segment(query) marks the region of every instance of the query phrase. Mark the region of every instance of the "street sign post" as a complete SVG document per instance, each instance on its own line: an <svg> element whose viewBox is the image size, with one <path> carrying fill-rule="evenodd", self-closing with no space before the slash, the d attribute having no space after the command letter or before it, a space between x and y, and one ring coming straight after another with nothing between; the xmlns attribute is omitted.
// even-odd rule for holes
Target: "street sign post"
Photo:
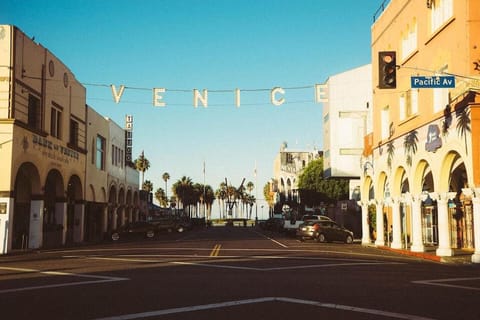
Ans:
<svg viewBox="0 0 480 320"><path fill-rule="evenodd" d="M411 88L455 88L455 76L433 76L429 77L421 76L411 76Z"/></svg>

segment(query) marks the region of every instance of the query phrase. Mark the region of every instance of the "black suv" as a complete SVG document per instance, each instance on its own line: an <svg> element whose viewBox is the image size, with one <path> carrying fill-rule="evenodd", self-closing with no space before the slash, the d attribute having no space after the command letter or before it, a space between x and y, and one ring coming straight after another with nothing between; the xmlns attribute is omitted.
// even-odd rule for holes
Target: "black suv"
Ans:
<svg viewBox="0 0 480 320"><path fill-rule="evenodd" d="M135 222L129 223L112 232L111 237L112 241L116 241L122 238L131 238L135 237L154 238L156 231L156 227L150 223L145 221L139 221Z"/></svg>
<svg viewBox="0 0 480 320"><path fill-rule="evenodd" d="M174 217L166 217L164 218L156 218L149 221L151 224L155 226L157 231L166 231L170 232L175 231L180 233L185 231L188 227L187 223L184 222Z"/></svg>

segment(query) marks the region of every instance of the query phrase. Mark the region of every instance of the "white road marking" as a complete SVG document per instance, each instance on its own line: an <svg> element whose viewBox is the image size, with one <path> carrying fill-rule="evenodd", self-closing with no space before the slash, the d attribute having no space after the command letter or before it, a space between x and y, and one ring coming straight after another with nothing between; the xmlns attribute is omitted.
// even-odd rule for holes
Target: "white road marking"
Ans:
<svg viewBox="0 0 480 320"><path fill-rule="evenodd" d="M268 271L291 270L300 269L317 268L332 267L351 266L374 265L378 265L393 264L395 263L371 262L365 262L343 263L320 264L314 265L308 265L292 266L267 268L248 267L217 264L204 263L188 262L171 262L169 263L180 265L185 265L207 267L214 268L235 269L239 270L262 271Z"/></svg>
<svg viewBox="0 0 480 320"><path fill-rule="evenodd" d="M437 286L448 287L454 288L471 290L480 291L480 287L475 287L458 285L448 284L446 282L470 281L473 280L480 280L480 277L474 277L470 278L450 278L442 279L426 280L412 281L412 283Z"/></svg>
<svg viewBox="0 0 480 320"><path fill-rule="evenodd" d="M288 248L288 246L283 244L276 240L269 237L264 234L261 233L257 231L254 231L254 233L255 233L262 236L271 241L275 243L284 248Z"/></svg>
<svg viewBox="0 0 480 320"><path fill-rule="evenodd" d="M36 273L55 276L66 276L97 279L97 280L70 282L56 284L37 286L24 287L20 288L6 289L0 290L0 294L25 291L32 290L52 288L60 287L73 286L111 282L130 280L127 278L114 277L83 274L79 274L62 272L54 271L43 271L32 269L19 268L9 267L1 267L0 265L0 270L3 270L19 272Z"/></svg>
<svg viewBox="0 0 480 320"><path fill-rule="evenodd" d="M137 255L119 255L119 258L115 257L87 256L63 256L67 258L80 258L93 260L150 263L157 263L177 265L183 265L204 267L243 270L256 271L275 271L288 270L331 267L351 266L380 265L403 264L399 262L387 262L358 259L330 258L312 257L296 257L274 256L224 256L220 257L214 256L204 256L180 255ZM306 260L313 261L318 260L335 262L334 263L302 265L271 267L251 267L245 266L221 264L227 262L233 262L229 259L238 259L239 263L251 260L268 260L272 259L285 260ZM152 257L163 258L203 258L199 261L177 261L153 260ZM141 259L144 257L150 259Z"/></svg>
<svg viewBox="0 0 480 320"><path fill-rule="evenodd" d="M326 308L374 315L387 317L391 318L411 320L435 320L430 318L413 315L366 308L362 308L358 307L314 301L291 298L279 297L265 297L261 298L231 301L201 305L175 308L122 315L94 319L97 320L131 320L164 315L206 310L251 304L270 302L281 302L308 305L322 308Z"/></svg>
<svg viewBox="0 0 480 320"><path fill-rule="evenodd" d="M111 248L89 249L68 250L60 251L45 252L46 254L57 253L62 253L67 254L67 253L94 252L117 252L140 251L204 251L211 252L211 248L185 247L134 247L130 248ZM354 252L348 252L320 249L295 249L282 244L278 242L278 244L289 250L286 252L293 253L320 253L340 255L347 254L351 256L379 258L383 259L392 258L396 260L411 260L411 257L405 256L388 256L381 254L364 253ZM249 251L264 252L285 252L285 250L284 249L260 248L231 248L227 249L222 249L222 251L241 252ZM74 255L69 257L75 257Z"/></svg>

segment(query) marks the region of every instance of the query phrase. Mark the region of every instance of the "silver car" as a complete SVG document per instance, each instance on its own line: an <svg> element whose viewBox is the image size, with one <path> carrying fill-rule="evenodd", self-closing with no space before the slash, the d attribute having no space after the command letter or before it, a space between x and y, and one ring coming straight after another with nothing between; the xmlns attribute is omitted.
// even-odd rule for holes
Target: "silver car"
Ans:
<svg viewBox="0 0 480 320"><path fill-rule="evenodd" d="M349 244L353 242L353 232L345 228L340 226L336 223L332 221L324 220L310 220L301 225L297 230L296 235L301 241L308 239L312 239L318 242L324 242L339 241L344 242Z"/></svg>

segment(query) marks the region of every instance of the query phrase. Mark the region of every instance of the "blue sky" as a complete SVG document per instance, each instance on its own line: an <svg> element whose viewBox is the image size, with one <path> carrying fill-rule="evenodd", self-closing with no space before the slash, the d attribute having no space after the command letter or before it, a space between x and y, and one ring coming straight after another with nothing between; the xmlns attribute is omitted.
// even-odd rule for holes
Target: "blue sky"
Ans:
<svg viewBox="0 0 480 320"><path fill-rule="evenodd" d="M144 177L154 183L154 189L165 186L161 175L167 171L171 177L169 185L186 175L196 182L203 183L203 161L206 163L206 183L216 189L225 178L238 186L244 178L257 184L259 198L263 198L263 186L273 175L273 160L284 140L291 149L322 148L322 105L314 103L314 88L285 90L286 104L274 107L270 102L269 91L245 91L251 89L292 88L324 83L329 76L370 63L370 29L374 14L384 0L307 1L261 0L236 1L230 0L168 0L111 1L75 0L65 1L3 0L0 6L0 24L13 24L47 48L67 65L82 84L110 84L147 89L143 90L126 89L119 104L114 104L110 88L87 85L87 103L99 112L123 126L127 114L134 116L133 157L137 158L143 149L152 166ZM208 108L193 108L193 88L209 90ZM153 107L152 88L168 88L163 97L166 107ZM233 91L236 87L242 90L240 108L235 108ZM167 91L179 88L187 92ZM253 174L256 162L257 179Z"/></svg>

